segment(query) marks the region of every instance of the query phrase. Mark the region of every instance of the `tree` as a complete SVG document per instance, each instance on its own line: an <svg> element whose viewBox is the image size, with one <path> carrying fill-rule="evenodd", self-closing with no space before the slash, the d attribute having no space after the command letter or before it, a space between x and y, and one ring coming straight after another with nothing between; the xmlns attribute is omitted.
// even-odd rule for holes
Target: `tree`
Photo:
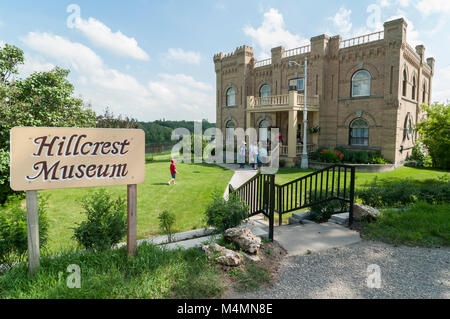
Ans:
<svg viewBox="0 0 450 319"><path fill-rule="evenodd" d="M96 126L99 128L135 128L135 129L140 127L139 122L135 119L127 117L122 117L122 115L115 117L113 113L107 108L104 113L105 114L97 116L96 122Z"/></svg>
<svg viewBox="0 0 450 319"><path fill-rule="evenodd" d="M17 47L6 44L4 48L0 50L0 150L3 150L0 154L0 205L12 191L8 184L9 170L9 147L9 139L10 129L16 126L80 127L95 127L96 116L92 110L85 107L82 100L73 96L74 90L73 86L68 80L69 70L62 69L57 67L48 72L36 72L25 78L14 79L10 76L18 73L18 66L24 62L23 51Z"/></svg>
<svg viewBox="0 0 450 319"><path fill-rule="evenodd" d="M426 119L417 124L416 128L420 134L420 138L424 145L425 145L432 160L433 167L445 169L450 169L450 105L438 104L436 103L430 106L424 105L421 107L426 114Z"/></svg>
<svg viewBox="0 0 450 319"><path fill-rule="evenodd" d="M15 46L12 46L8 44L5 44L4 48L0 49L0 82L4 84L9 80L10 76L14 74L18 74L18 66L24 63L23 51Z"/></svg>

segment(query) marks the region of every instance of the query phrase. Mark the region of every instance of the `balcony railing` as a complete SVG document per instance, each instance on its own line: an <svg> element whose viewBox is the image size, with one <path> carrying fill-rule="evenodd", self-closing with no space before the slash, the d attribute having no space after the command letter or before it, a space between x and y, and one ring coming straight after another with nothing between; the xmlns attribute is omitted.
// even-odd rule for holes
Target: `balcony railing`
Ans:
<svg viewBox="0 0 450 319"><path fill-rule="evenodd" d="M289 103L289 95L276 95L278 96L260 97L256 97L254 106L256 107L273 106L279 106L288 105Z"/></svg>
<svg viewBox="0 0 450 319"><path fill-rule="evenodd" d="M280 107L295 107L300 109L304 107L304 94L298 94L297 91L292 91L288 94L264 97L247 96L247 105L249 109L257 108ZM320 97L317 95L312 95L307 97L307 107L313 110L317 110L319 106L320 102Z"/></svg>
<svg viewBox="0 0 450 319"><path fill-rule="evenodd" d="M384 31L381 31L373 33L364 35L342 41L340 45L340 48L345 48L358 45L367 43L384 39Z"/></svg>
<svg viewBox="0 0 450 319"><path fill-rule="evenodd" d="M315 152L317 148L317 145L313 144L307 144L307 153L309 154ZM303 145L299 144L296 147L296 153L297 155L301 155L303 152Z"/></svg>
<svg viewBox="0 0 450 319"><path fill-rule="evenodd" d="M311 46L309 45L305 45L307 46L297 47L299 48L290 49L285 51L285 57L289 57L302 54L309 53L311 50Z"/></svg>
<svg viewBox="0 0 450 319"><path fill-rule="evenodd" d="M272 59L270 58L256 62L255 67L256 68L266 66L271 64L272 63Z"/></svg>

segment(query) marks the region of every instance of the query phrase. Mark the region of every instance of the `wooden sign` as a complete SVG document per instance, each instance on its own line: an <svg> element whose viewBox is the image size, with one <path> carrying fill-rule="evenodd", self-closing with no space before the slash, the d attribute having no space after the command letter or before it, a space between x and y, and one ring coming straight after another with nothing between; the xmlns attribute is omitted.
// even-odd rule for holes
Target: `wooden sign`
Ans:
<svg viewBox="0 0 450 319"><path fill-rule="evenodd" d="M131 129L50 128L36 127L16 127L11 130L10 140L11 150L11 172L10 179L11 188L17 191L30 190L118 185L143 183L145 179L145 136L143 130Z"/></svg>
<svg viewBox="0 0 450 319"><path fill-rule="evenodd" d="M10 130L10 187L17 191L26 191L29 268L31 276L37 271L40 263L37 190L63 188L127 185L127 256L134 256L136 252L137 234L136 228L137 208L137 184L143 183L145 179L145 135L143 130L131 129L60 128L36 127L16 127Z"/></svg>

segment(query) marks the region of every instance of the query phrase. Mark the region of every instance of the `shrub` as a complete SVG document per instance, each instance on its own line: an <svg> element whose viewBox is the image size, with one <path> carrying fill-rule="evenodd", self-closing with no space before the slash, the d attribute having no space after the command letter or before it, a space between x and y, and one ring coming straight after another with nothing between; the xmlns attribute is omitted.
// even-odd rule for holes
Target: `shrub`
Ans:
<svg viewBox="0 0 450 319"><path fill-rule="evenodd" d="M330 201L332 202L328 202L314 205L311 208L311 213L310 218L314 221L320 223L327 222L335 212L337 209L341 209L341 205L336 201Z"/></svg>
<svg viewBox="0 0 450 319"><path fill-rule="evenodd" d="M431 204L438 204L450 202L450 182L448 177L443 177L438 180L426 180L419 183L414 183L411 179L392 181L387 181L374 179L372 183L366 184L364 188L357 190L356 195L362 200L363 204L375 207L400 206L404 206L419 201L424 201Z"/></svg>
<svg viewBox="0 0 450 319"><path fill-rule="evenodd" d="M228 200L225 200L220 192L214 192L212 196L212 202L207 208L205 212L205 218L206 224L210 226L215 227L218 232L223 232L229 228L235 227L241 224L244 219L248 218L248 213L249 209L248 205L239 198L238 194L234 193L229 194Z"/></svg>
<svg viewBox="0 0 450 319"><path fill-rule="evenodd" d="M79 224L74 230L74 236L78 244L88 249L103 250L109 249L113 245L119 243L126 233L126 223L125 216L126 208L125 201L120 197L114 200L111 198L111 194L102 189L91 195L85 196L82 200L82 206L87 219Z"/></svg>
<svg viewBox="0 0 450 319"><path fill-rule="evenodd" d="M9 156L9 152L5 150L1 149L0 150L0 204L1 204L5 203L8 197L9 196L13 194L14 192L10 187L10 174L9 163L10 161Z"/></svg>
<svg viewBox="0 0 450 319"><path fill-rule="evenodd" d="M319 160L326 163L337 163L341 162L344 158L344 154L340 152L341 151L335 149L335 150L324 149L319 152Z"/></svg>
<svg viewBox="0 0 450 319"><path fill-rule="evenodd" d="M282 159L280 160L279 161L279 166L280 168L284 168L286 165L286 161Z"/></svg>
<svg viewBox="0 0 450 319"><path fill-rule="evenodd" d="M22 204L21 196L10 196L8 200L2 208L1 206L0 219L0 264L6 264L10 265L15 261L21 261L26 254L28 246L27 227L27 215L26 210ZM46 245L48 238L48 221L47 214L48 200L46 196L39 195L38 201L39 233L40 246L42 249Z"/></svg>
<svg viewBox="0 0 450 319"><path fill-rule="evenodd" d="M172 242L173 238L173 225L175 224L176 218L175 214L167 211L164 211L158 215L160 229L166 234L168 238L168 242Z"/></svg>
<svg viewBox="0 0 450 319"><path fill-rule="evenodd" d="M450 158L449 154L450 144L450 109L449 105L443 105L435 104L430 106L422 105L423 111L427 114L427 118L416 125L417 130L420 134L421 140L426 147L432 160L433 167L445 169L450 169Z"/></svg>

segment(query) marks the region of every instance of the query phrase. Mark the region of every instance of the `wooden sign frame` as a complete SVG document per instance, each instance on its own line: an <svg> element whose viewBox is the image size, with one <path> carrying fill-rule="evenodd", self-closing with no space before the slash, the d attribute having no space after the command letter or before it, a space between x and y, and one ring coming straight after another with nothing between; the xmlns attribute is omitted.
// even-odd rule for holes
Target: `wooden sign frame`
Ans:
<svg viewBox="0 0 450 319"><path fill-rule="evenodd" d="M49 189L79 187L89 187L115 185L127 185L127 254L129 258L136 255L137 241L137 184L145 182L145 134L143 130L133 129L56 128L48 128L16 127L10 130L10 186L15 190L26 190L27 229L29 264L30 275L33 276L38 270L40 266L38 199L38 189ZM112 175L111 180L93 180L79 181L79 179L73 183L65 183L60 187L53 181L49 181L48 186L41 186L46 180L42 177L43 182L38 181L40 188L33 185L28 179L28 184L23 182L22 178L26 178L27 165L16 165L15 161L30 163L30 157L35 162L39 160L39 156L30 152L30 143L44 136L48 136L56 139L55 132L63 136L75 135L88 137L93 134L96 139L107 140L119 136L131 136L124 145L130 145L129 153L121 154L121 161L140 167L126 167L126 175L130 172L137 176L123 176L123 181ZM69 158L63 158L66 162L77 163L77 159ZM57 160L62 152L57 154L49 153ZM92 157L88 161L99 162L98 158ZM137 183L130 184L129 180L133 180ZM103 156L111 160L112 156ZM51 172L55 175L56 169ZM112 145L113 142L105 142ZM46 158L50 157L47 152ZM132 160L127 162L128 157Z"/></svg>

